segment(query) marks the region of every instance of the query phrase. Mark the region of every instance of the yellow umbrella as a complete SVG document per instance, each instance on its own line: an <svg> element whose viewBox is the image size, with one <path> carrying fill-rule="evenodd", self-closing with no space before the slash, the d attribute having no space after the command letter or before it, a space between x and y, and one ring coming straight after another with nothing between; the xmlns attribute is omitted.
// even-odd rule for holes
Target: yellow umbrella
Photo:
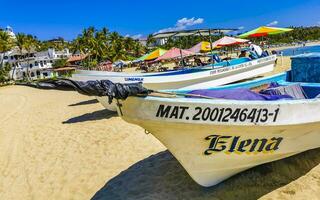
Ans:
<svg viewBox="0 0 320 200"><path fill-rule="evenodd" d="M207 52L211 51L211 49L210 42L202 41L191 48L187 50L194 52L194 53ZM220 47L216 46L218 47L212 47L215 48L222 48Z"/></svg>
<svg viewBox="0 0 320 200"><path fill-rule="evenodd" d="M148 54L144 59L145 61L150 60L152 60L157 58L163 55L163 54L167 52L168 51L163 49L159 48L154 51Z"/></svg>

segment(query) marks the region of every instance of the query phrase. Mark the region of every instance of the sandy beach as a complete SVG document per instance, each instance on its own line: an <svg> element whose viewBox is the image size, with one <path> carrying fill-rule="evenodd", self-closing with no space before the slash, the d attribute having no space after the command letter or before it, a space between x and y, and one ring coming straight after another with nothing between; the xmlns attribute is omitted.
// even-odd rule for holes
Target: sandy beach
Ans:
<svg viewBox="0 0 320 200"><path fill-rule="evenodd" d="M282 160L259 166L239 174L216 186L208 188L201 187L195 183L177 161L166 149L163 145L150 134L146 135L142 128L125 122L115 114L105 110L94 98L81 95L75 92L50 90L42 90L21 86L6 86L0 88L0 182L0 199L100 199L238 199L320 199L320 164L319 149L313 150ZM281 72L290 68L290 58L284 58L282 64L278 64L273 73Z"/></svg>

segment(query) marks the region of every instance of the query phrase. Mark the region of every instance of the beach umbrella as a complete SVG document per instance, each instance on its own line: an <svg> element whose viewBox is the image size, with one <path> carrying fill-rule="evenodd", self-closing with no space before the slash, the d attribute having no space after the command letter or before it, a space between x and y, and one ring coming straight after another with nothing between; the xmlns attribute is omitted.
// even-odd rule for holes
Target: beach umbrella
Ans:
<svg viewBox="0 0 320 200"><path fill-rule="evenodd" d="M293 30L294 29L284 28L270 27L264 26L262 26L260 27L245 33L238 36L240 38L246 38L261 37L271 35L283 33L288 32Z"/></svg>
<svg viewBox="0 0 320 200"><path fill-rule="evenodd" d="M242 44L248 42L249 40L237 38L225 36L220 39L212 43L212 47L214 48L218 47L229 46L233 45Z"/></svg>
<svg viewBox="0 0 320 200"><path fill-rule="evenodd" d="M190 51L191 51L195 53L207 52L211 51L210 42L209 42L204 41L200 42L194 46L187 50ZM215 49L220 48L222 47L220 46L216 46Z"/></svg>
<svg viewBox="0 0 320 200"><path fill-rule="evenodd" d="M210 47L210 42L209 42L204 41L200 42L189 49L187 50L194 52L194 53L207 52L211 50Z"/></svg>
<svg viewBox="0 0 320 200"><path fill-rule="evenodd" d="M173 47L161 56L156 59L155 61L157 61L171 59L183 57L194 55L195 53L191 51L187 50L180 49L175 47Z"/></svg>
<svg viewBox="0 0 320 200"><path fill-rule="evenodd" d="M167 52L168 51L160 48L159 48L155 50L149 53L148 53L141 57L136 60L142 61L146 61L155 59Z"/></svg>

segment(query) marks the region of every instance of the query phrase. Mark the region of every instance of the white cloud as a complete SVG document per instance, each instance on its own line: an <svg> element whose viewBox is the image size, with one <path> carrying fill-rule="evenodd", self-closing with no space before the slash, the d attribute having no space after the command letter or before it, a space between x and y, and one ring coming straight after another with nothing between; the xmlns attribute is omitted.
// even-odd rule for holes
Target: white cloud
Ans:
<svg viewBox="0 0 320 200"><path fill-rule="evenodd" d="M193 17L189 19L185 17L186 18L179 19L176 23L174 27L171 27L159 30L157 33L167 32L172 31L177 31L186 29L188 27L196 25L201 24L205 21L204 20L203 18L197 18Z"/></svg>
<svg viewBox="0 0 320 200"><path fill-rule="evenodd" d="M131 36L131 38L136 39L138 39L142 38L143 35L141 34L138 34Z"/></svg>
<svg viewBox="0 0 320 200"><path fill-rule="evenodd" d="M129 34L127 34L123 37L132 37L130 38L137 40L135 39L140 39L144 36L142 34L138 34L130 36L132 35Z"/></svg>
<svg viewBox="0 0 320 200"><path fill-rule="evenodd" d="M239 28L237 29L241 30L245 28L244 26L237 27Z"/></svg>
<svg viewBox="0 0 320 200"><path fill-rule="evenodd" d="M194 17L189 19L187 18L183 18L177 21L176 26L177 27L191 26L199 24L202 24L204 20L205 19L201 18L195 19Z"/></svg>
<svg viewBox="0 0 320 200"><path fill-rule="evenodd" d="M276 21L273 21L267 24L267 26L273 26L278 24L279 22L275 20Z"/></svg>

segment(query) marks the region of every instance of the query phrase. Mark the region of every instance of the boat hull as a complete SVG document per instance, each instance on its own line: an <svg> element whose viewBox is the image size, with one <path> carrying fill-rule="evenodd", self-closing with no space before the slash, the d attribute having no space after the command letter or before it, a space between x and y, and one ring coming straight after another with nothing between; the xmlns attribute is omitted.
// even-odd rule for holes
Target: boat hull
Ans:
<svg viewBox="0 0 320 200"><path fill-rule="evenodd" d="M312 101L307 104L303 101L294 103L283 103L247 102L214 100L212 104L206 100L193 100L187 99L175 100L164 98L151 98L153 97L141 98L131 97L125 101L122 101L118 111L119 115L125 120L130 123L136 124L144 128L162 142L181 164L195 181L199 184L206 187L215 185L228 178L242 171L261 164L277 160L314 148L320 147L320 142L316 140L320 135L320 120L318 116L313 114L315 109L320 106L319 101ZM215 119L215 113L207 118L206 109L210 108L212 114L214 110L230 109L233 113L238 108L240 114L236 122L234 118L226 117L226 113L222 115L221 120ZM249 114L253 109L264 112L261 116L256 115L249 117ZM202 113L198 115L200 108L202 109ZM265 110L269 113L265 117ZM221 115L218 112L217 119ZM243 114L246 110L246 116Z"/></svg>

